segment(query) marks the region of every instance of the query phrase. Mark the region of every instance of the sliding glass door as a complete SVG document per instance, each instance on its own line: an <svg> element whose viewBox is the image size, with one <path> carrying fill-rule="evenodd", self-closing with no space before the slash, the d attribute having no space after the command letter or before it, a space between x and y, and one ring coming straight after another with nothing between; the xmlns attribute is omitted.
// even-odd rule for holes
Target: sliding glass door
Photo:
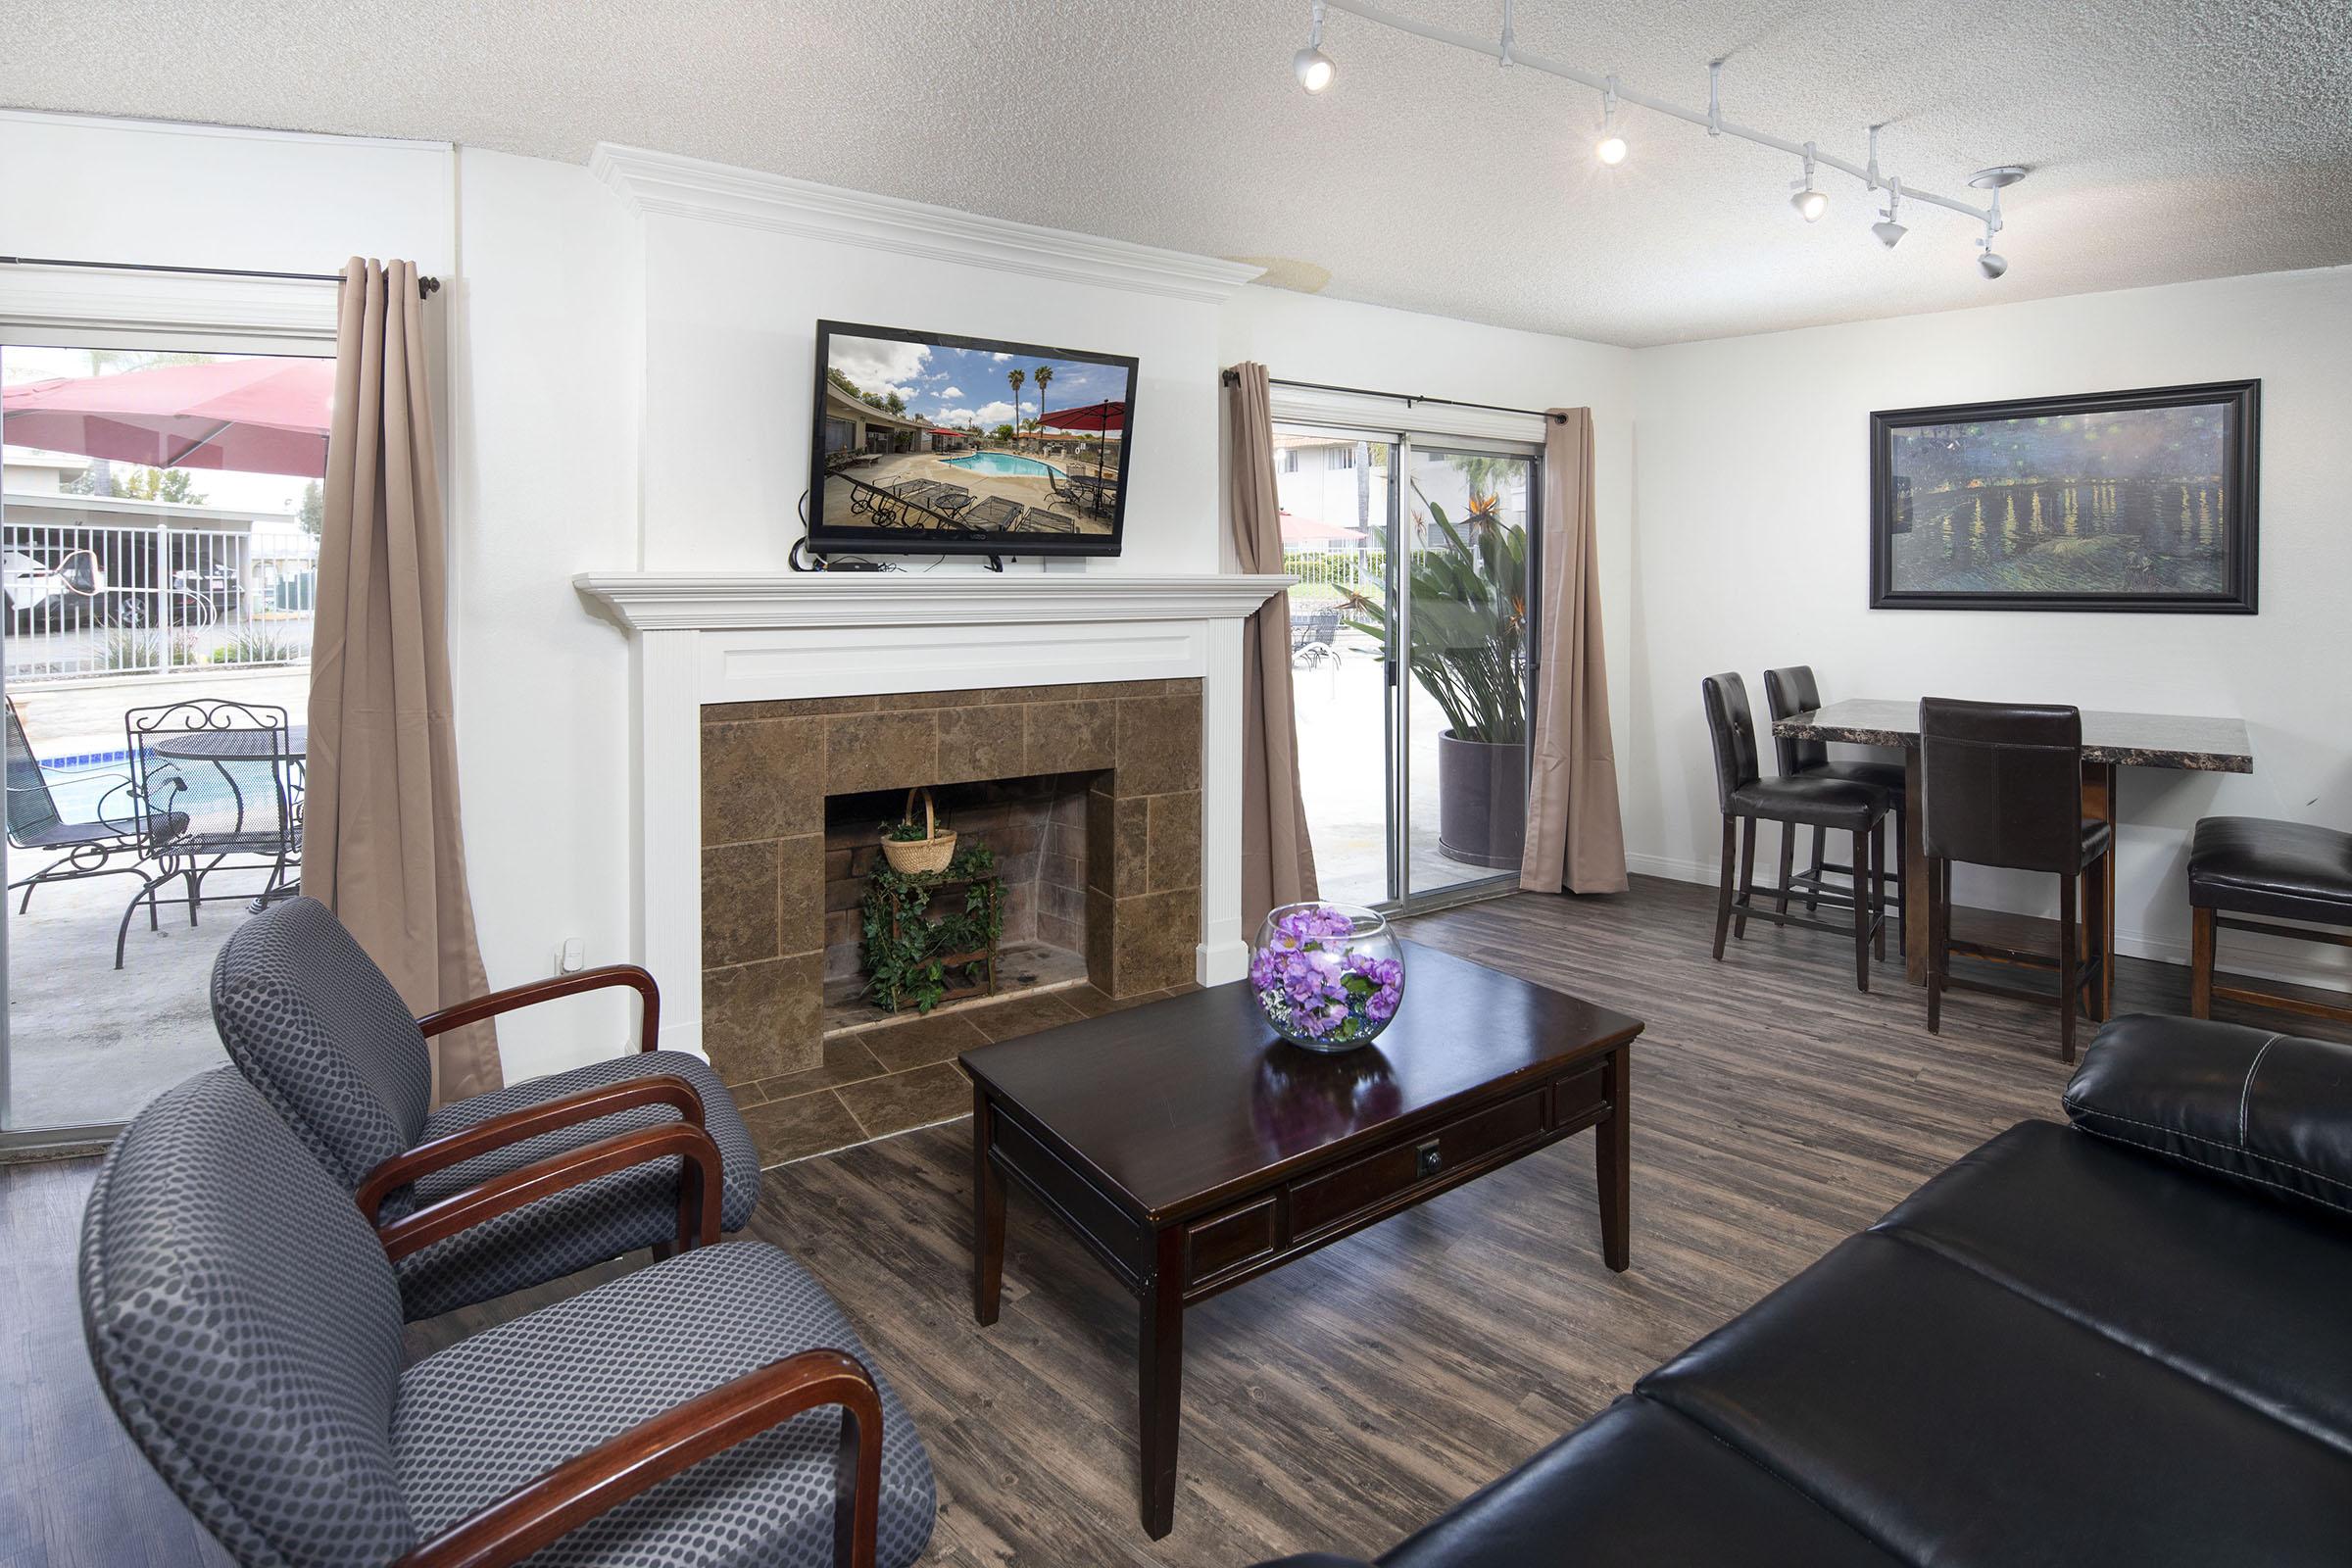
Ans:
<svg viewBox="0 0 2352 1568"><path fill-rule="evenodd" d="M1499 890L1514 880L1524 840L1538 459L1534 448L1306 425L1276 427L1277 477L1288 571L1301 580L1291 591L1294 677L1303 796L1323 897L1400 909L1423 908Z"/></svg>

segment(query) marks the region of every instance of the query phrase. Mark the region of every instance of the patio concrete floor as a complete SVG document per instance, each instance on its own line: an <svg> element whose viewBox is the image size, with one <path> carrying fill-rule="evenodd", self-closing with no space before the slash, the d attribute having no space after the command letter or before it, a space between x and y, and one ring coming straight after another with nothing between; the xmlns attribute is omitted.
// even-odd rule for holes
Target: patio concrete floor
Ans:
<svg viewBox="0 0 2352 1568"><path fill-rule="evenodd" d="M27 914L17 913L18 893L7 899L8 1131L111 1124L126 1120L160 1091L224 1060L211 1018L208 988L212 959L228 933L247 917L245 900L265 882L266 871L220 872L208 883L199 925L191 930L185 909L162 908L159 931L150 932L144 910L132 922L122 971L112 968L117 926L139 882L126 874L36 889ZM123 710L201 696L284 707L297 724L307 711L308 671L208 672L81 686L11 688L36 757L123 747ZM9 851L8 879L29 875L51 857Z"/></svg>

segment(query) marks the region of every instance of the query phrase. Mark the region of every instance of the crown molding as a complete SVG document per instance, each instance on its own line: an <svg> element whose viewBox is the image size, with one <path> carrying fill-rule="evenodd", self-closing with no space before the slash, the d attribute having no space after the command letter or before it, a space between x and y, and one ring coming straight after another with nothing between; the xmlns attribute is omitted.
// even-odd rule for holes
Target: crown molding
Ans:
<svg viewBox="0 0 2352 1568"><path fill-rule="evenodd" d="M578 593L608 608L631 631L652 631L1195 620L1243 618L1296 580L1283 574L1156 575L1043 575L1023 580L971 576L928 578L902 573L813 573L759 574L589 572L572 578Z"/></svg>
<svg viewBox="0 0 2352 1568"><path fill-rule="evenodd" d="M1261 273L1258 267L994 218L645 149L602 143L593 152L588 167L641 216L671 216L713 221L1070 282L1203 302L1219 303Z"/></svg>

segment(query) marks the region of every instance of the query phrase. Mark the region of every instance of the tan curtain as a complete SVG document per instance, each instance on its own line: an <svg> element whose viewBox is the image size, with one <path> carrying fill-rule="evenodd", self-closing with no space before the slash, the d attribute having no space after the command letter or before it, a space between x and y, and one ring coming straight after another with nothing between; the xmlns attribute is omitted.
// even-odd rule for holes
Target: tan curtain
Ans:
<svg viewBox="0 0 2352 1568"><path fill-rule="evenodd" d="M1548 411L1544 461L1542 625L1527 834L1520 887L1536 892L1614 893L1628 888L1606 685L1593 491L1593 445L1590 409Z"/></svg>
<svg viewBox="0 0 2352 1568"><path fill-rule="evenodd" d="M419 1014L488 990L470 909L461 830L447 639L445 547L420 302L414 264L351 260L340 292L336 386L325 481L309 720L302 888L330 906ZM503 1081L494 1036L485 1024L434 1040L434 1102L495 1090Z"/></svg>
<svg viewBox="0 0 2352 1568"><path fill-rule="evenodd" d="M1290 664L1290 614L1287 595L1276 594L1245 624L1243 787L1243 917L1246 936L1253 938L1257 924L1271 906L1317 898L1317 881L1300 790ZM1236 368L1229 379L1231 527L1242 571L1273 573L1283 569L1268 376L1264 366L1249 362Z"/></svg>

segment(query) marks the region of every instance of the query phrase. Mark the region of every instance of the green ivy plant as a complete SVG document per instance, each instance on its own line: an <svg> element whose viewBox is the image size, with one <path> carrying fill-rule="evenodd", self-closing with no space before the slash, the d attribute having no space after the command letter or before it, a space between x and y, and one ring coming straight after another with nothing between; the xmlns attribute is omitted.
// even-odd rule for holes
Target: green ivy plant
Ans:
<svg viewBox="0 0 2352 1568"><path fill-rule="evenodd" d="M862 944L870 999L892 1012L911 1006L925 1015L944 999L952 985L974 983L982 977L982 959L950 965L948 959L966 953L994 954L1003 930L1003 886L993 851L981 843L960 848L944 871L907 875L880 861L871 871L861 903ZM965 885L959 907L952 898L936 913L931 907L943 888L959 882Z"/></svg>
<svg viewBox="0 0 2352 1568"><path fill-rule="evenodd" d="M922 841L931 836L927 831L924 824L910 819L902 819L895 822L886 822L881 825L881 835L883 839L894 842L909 842ZM944 828L946 823L942 822L938 826Z"/></svg>

